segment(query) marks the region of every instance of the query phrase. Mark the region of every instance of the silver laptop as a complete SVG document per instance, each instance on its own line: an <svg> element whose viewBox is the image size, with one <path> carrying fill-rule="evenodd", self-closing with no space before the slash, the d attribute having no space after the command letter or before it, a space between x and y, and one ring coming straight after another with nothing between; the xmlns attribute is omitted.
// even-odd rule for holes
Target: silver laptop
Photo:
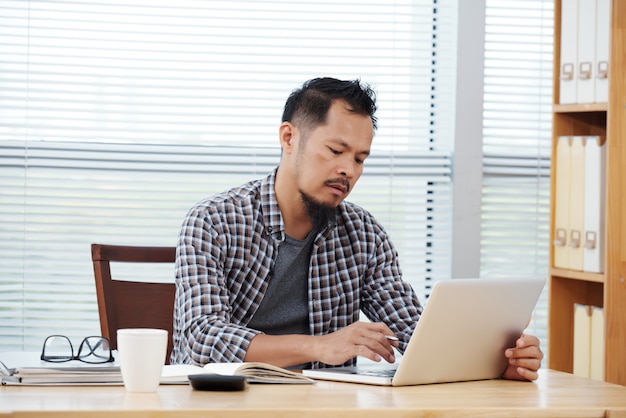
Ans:
<svg viewBox="0 0 626 418"><path fill-rule="evenodd" d="M308 370L303 371L303 375L316 379L330 380L381 385L400 386L499 378L507 366L507 360L504 355L505 349L513 346L530 321L532 312L545 284L545 278L522 278L516 279L457 279L437 282L401 360L394 365L385 362L345 367Z"/></svg>

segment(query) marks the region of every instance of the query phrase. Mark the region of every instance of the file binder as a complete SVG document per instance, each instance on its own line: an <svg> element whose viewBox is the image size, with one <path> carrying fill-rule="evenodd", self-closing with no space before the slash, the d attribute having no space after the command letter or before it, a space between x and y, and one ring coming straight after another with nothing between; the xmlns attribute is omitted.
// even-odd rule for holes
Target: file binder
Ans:
<svg viewBox="0 0 626 418"><path fill-rule="evenodd" d="M574 304L574 324L573 359L573 374L584 377L589 377L598 380L604 380L604 362L605 356L604 321L603 308L578 304Z"/></svg>
<svg viewBox="0 0 626 418"><path fill-rule="evenodd" d="M569 253L567 249L567 244L569 232L569 219L571 164L570 152L572 137L562 136L557 139L555 155L554 161L555 165L555 196L554 221L554 249L553 253L554 257L554 267L561 268L569 268Z"/></svg>
<svg viewBox="0 0 626 418"><path fill-rule="evenodd" d="M584 261L583 270L589 272L600 273L604 271L605 246L605 232L606 170L606 145L603 137L585 137L585 169L584 192L584 240L583 257Z"/></svg>
<svg viewBox="0 0 626 418"><path fill-rule="evenodd" d="M595 75L594 102L599 103L603 103L608 102L608 96L609 92L608 87L609 56L610 40L610 30L611 0L597 0L596 5L596 16L595 57Z"/></svg>
<svg viewBox="0 0 626 418"><path fill-rule="evenodd" d="M611 0L561 0L561 23L559 103L564 104L604 103L608 102L608 78L609 64L610 30Z"/></svg>
<svg viewBox="0 0 626 418"><path fill-rule="evenodd" d="M590 377L591 359L591 321L592 307L580 304L574 304L574 330L573 353L573 374L584 377Z"/></svg>
<svg viewBox="0 0 626 418"><path fill-rule="evenodd" d="M577 25L578 21L577 10L577 0L562 0L561 5L561 28L560 61L560 86L559 103L564 104L571 104L577 101L576 85L577 47Z"/></svg>
<svg viewBox="0 0 626 418"><path fill-rule="evenodd" d="M569 269L574 270L582 271L584 267L584 257L583 244L585 196L585 149L582 136L573 137L571 144L570 165L570 171L569 229L570 227L567 248L568 253Z"/></svg>
<svg viewBox="0 0 626 418"><path fill-rule="evenodd" d="M604 380L605 341L605 329L603 309L598 307L592 307L591 320L590 349L590 370L589 377L598 380Z"/></svg>
<svg viewBox="0 0 626 418"><path fill-rule="evenodd" d="M595 99L595 62L596 32L596 0L578 0L577 23L577 60L576 83L576 103L592 103Z"/></svg>

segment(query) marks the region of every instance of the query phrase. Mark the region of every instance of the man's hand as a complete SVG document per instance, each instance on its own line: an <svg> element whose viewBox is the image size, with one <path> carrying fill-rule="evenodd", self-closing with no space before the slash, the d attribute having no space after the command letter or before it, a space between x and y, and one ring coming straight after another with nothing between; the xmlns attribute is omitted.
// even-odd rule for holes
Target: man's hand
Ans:
<svg viewBox="0 0 626 418"><path fill-rule="evenodd" d="M391 363L395 361L393 348L400 344L387 338L393 336L393 332L383 323L358 322L332 333L321 336L297 335L273 335L259 334L252 339L247 351L244 361L257 361L269 363L282 367L287 367L314 361L319 361L332 365L340 365L357 356L362 356L375 361L385 360Z"/></svg>
<svg viewBox="0 0 626 418"><path fill-rule="evenodd" d="M342 364L352 358L358 356L365 357L373 361L379 362L383 359L390 363L395 363L394 348L398 346L398 342L387 338L395 335L384 323L356 322L344 328L332 333L317 338L315 351L317 360L327 364L334 365Z"/></svg>
<svg viewBox="0 0 626 418"><path fill-rule="evenodd" d="M505 355L508 359L509 365L501 377L505 379L520 380L534 381L539 377L537 372L541 365L541 361L544 355L540 348L540 343L538 338L532 335L522 334L522 336L516 340L516 346L505 351Z"/></svg>

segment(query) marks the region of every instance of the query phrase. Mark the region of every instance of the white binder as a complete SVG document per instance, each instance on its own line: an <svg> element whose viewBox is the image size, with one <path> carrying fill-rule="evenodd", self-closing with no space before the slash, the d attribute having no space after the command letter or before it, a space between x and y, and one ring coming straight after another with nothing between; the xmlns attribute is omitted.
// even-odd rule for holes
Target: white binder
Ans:
<svg viewBox="0 0 626 418"><path fill-rule="evenodd" d="M592 103L595 99L595 58L596 36L596 0L578 0L577 23L577 57L576 80L576 103Z"/></svg>
<svg viewBox="0 0 626 418"><path fill-rule="evenodd" d="M571 166L570 173L569 232L567 248L568 252L569 269L574 270L582 271L584 267L584 248L583 244L584 224L585 192L585 148L583 142L583 137L577 136L572 139L570 159Z"/></svg>
<svg viewBox="0 0 626 418"><path fill-rule="evenodd" d="M562 0L561 7L561 40L560 49L560 86L559 103L564 104L569 104L576 103L577 99L576 88L577 46L577 26L578 22L577 11L577 4L578 0Z"/></svg>
<svg viewBox="0 0 626 418"><path fill-rule="evenodd" d="M594 71L595 75L594 102L599 103L603 103L608 102L608 79L610 48L611 0L597 0L596 5L596 28L595 51L595 67Z"/></svg>
<svg viewBox="0 0 626 418"><path fill-rule="evenodd" d="M574 323L573 346L573 374L584 377L588 377L599 380L604 380L605 338L605 329L603 309L599 307L580 304L574 304Z"/></svg>
<svg viewBox="0 0 626 418"><path fill-rule="evenodd" d="M599 273L604 272L605 244L605 220L606 182L606 147L604 138L596 137L585 137L585 170L584 189L585 193L584 200L584 260L583 271Z"/></svg>
<svg viewBox="0 0 626 418"><path fill-rule="evenodd" d="M604 380L605 341L605 327L603 309L598 307L592 307L591 322L590 349L590 377L597 380Z"/></svg>
<svg viewBox="0 0 626 418"><path fill-rule="evenodd" d="M555 155L554 161L555 165L555 188L552 192L555 194L554 223L554 249L553 253L554 257L554 267L567 269L569 266L569 254L567 248L567 244L569 232L570 179L571 163L570 153L572 137L562 136L557 139Z"/></svg>
<svg viewBox="0 0 626 418"><path fill-rule="evenodd" d="M589 377L591 366L591 324L592 307L580 304L574 304L574 322L573 345L573 374L582 377Z"/></svg>

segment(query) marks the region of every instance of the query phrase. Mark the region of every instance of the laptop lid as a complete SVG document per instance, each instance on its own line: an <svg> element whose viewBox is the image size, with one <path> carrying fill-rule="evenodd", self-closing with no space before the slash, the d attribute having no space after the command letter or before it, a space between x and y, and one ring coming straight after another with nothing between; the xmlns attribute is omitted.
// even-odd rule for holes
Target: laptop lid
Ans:
<svg viewBox="0 0 626 418"><path fill-rule="evenodd" d="M545 278L509 278L505 279L455 279L436 283L393 378L376 377L369 374L362 376L358 373L359 365L355 368L333 368L302 371L306 375L313 378L398 386L499 378L507 366L507 360L504 356L505 349L513 346L528 324L537 301L545 284ZM377 367L390 367L384 363L373 365Z"/></svg>

